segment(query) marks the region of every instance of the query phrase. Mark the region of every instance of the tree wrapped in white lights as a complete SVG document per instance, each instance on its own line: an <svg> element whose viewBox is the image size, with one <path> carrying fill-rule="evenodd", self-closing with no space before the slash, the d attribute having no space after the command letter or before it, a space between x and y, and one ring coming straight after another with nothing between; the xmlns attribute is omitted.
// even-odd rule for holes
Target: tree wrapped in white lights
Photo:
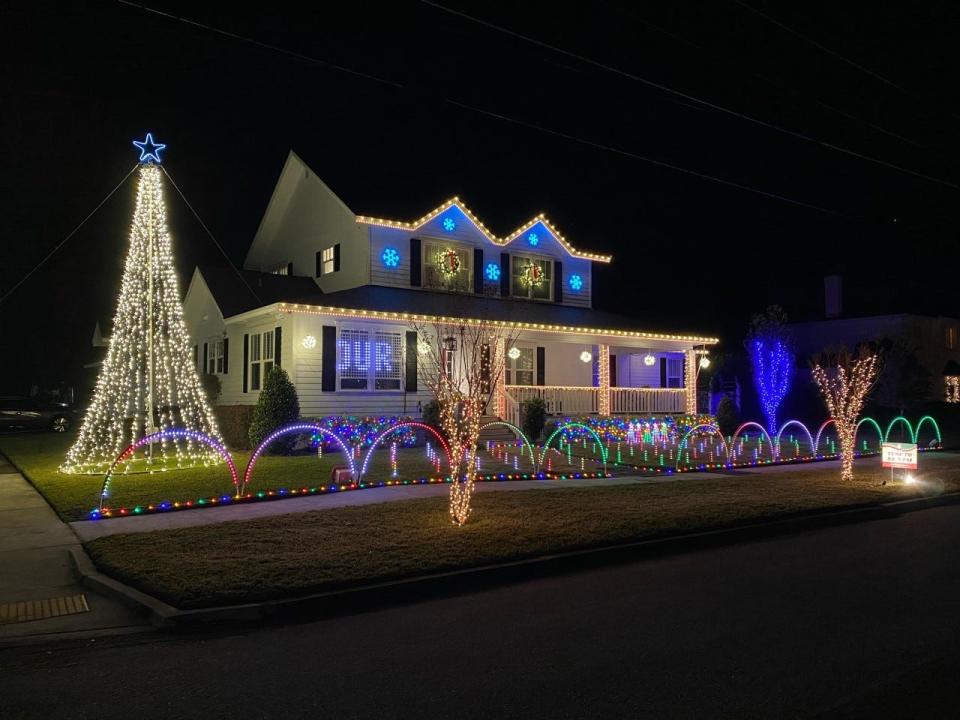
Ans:
<svg viewBox="0 0 960 720"><path fill-rule="evenodd" d="M846 348L831 356L813 358L813 376L830 414L835 423L841 452L841 480L852 480L857 426L859 416L878 375L879 367L878 355L861 345L856 358Z"/></svg>
<svg viewBox="0 0 960 720"><path fill-rule="evenodd" d="M155 144L148 133L146 141L134 143L141 149L138 188L127 256L107 354L100 371L92 401L86 413L78 436L60 470L69 473L102 473L125 448L145 436L170 427L198 431L220 441L217 425L204 395L182 313L179 285L174 266L171 238L167 226L159 153L164 146ZM175 467L215 461L209 450L188 439L162 441L146 448L145 469Z"/></svg>
<svg viewBox="0 0 960 720"><path fill-rule="evenodd" d="M511 345L514 337L503 324L485 320L452 320L414 325L418 335L418 375L435 395L440 411L440 431L446 436L450 451L450 468L451 478L449 511L452 522L457 525L465 524L470 514L476 473L476 457L481 419L505 369L505 347Z"/></svg>

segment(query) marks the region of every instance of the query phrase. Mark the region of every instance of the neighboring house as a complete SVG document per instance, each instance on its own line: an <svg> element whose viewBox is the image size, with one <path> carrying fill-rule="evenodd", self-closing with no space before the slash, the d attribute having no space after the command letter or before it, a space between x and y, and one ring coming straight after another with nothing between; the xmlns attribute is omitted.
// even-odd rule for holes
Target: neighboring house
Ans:
<svg viewBox="0 0 960 720"><path fill-rule="evenodd" d="M789 324L799 364L803 364L813 356L827 349L845 346L852 350L862 343L877 343L890 342L914 355L918 364L929 378L929 396L918 400L944 400L951 402L959 402L960 374L960 319L904 313L852 318L835 318L817 321ZM896 372L892 365L897 359L888 356L884 372ZM891 383L897 382L897 378L892 378Z"/></svg>
<svg viewBox="0 0 960 720"><path fill-rule="evenodd" d="M411 223L357 216L291 151L240 273L228 269L196 268L186 295L183 309L200 369L222 376L219 404L255 404L266 373L273 364L285 367L297 389L304 416L343 414L417 414L431 396L418 377L417 336L410 324L441 316L516 324L520 335L507 352L505 379L495 390L490 407L507 420L517 421L521 404L533 397L543 397L551 414L695 412L696 353L717 342L715 338L679 333L649 332L641 320L593 310L591 300L594 263L610 263L611 256L577 250L540 214L502 238L494 235L456 197Z"/></svg>

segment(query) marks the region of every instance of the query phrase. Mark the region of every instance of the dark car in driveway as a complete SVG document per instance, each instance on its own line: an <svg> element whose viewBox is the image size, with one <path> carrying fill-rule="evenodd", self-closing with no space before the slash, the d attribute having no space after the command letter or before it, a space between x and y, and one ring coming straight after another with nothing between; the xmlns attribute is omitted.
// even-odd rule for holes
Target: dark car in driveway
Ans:
<svg viewBox="0 0 960 720"><path fill-rule="evenodd" d="M37 398L19 397L9 397L0 397L0 432L22 430L51 430L55 432L66 432L73 424L75 412L70 406L64 403L50 402L45 402Z"/></svg>

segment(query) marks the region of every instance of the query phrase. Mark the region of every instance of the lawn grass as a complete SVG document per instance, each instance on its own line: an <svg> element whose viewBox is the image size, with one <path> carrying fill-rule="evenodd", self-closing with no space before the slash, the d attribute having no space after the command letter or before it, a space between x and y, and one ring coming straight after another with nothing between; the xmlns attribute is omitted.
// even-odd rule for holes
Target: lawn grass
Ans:
<svg viewBox="0 0 960 720"><path fill-rule="evenodd" d="M728 526L815 510L885 501L960 489L960 458L952 454L922 456L922 484L882 483L891 477L875 460L858 463L856 481L843 484L836 465L812 465L705 478L680 476L676 481L655 484L482 493L474 498L474 514L463 528L450 525L445 497L332 509L191 528L105 537L86 544L92 557L103 572L183 609L266 600L554 553Z"/></svg>

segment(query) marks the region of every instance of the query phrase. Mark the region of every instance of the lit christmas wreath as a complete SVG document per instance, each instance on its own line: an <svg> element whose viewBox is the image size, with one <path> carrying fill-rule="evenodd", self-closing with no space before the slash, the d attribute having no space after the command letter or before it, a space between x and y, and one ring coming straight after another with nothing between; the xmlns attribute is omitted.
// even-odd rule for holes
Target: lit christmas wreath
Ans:
<svg viewBox="0 0 960 720"><path fill-rule="evenodd" d="M530 262L523 267L523 280L528 285L535 288L540 287L544 281L544 272L543 267L539 264Z"/></svg>
<svg viewBox="0 0 960 720"><path fill-rule="evenodd" d="M438 253L437 260L437 265L442 274L452 277L457 274L461 267L461 261L459 255L456 250L451 249L447 249Z"/></svg>

